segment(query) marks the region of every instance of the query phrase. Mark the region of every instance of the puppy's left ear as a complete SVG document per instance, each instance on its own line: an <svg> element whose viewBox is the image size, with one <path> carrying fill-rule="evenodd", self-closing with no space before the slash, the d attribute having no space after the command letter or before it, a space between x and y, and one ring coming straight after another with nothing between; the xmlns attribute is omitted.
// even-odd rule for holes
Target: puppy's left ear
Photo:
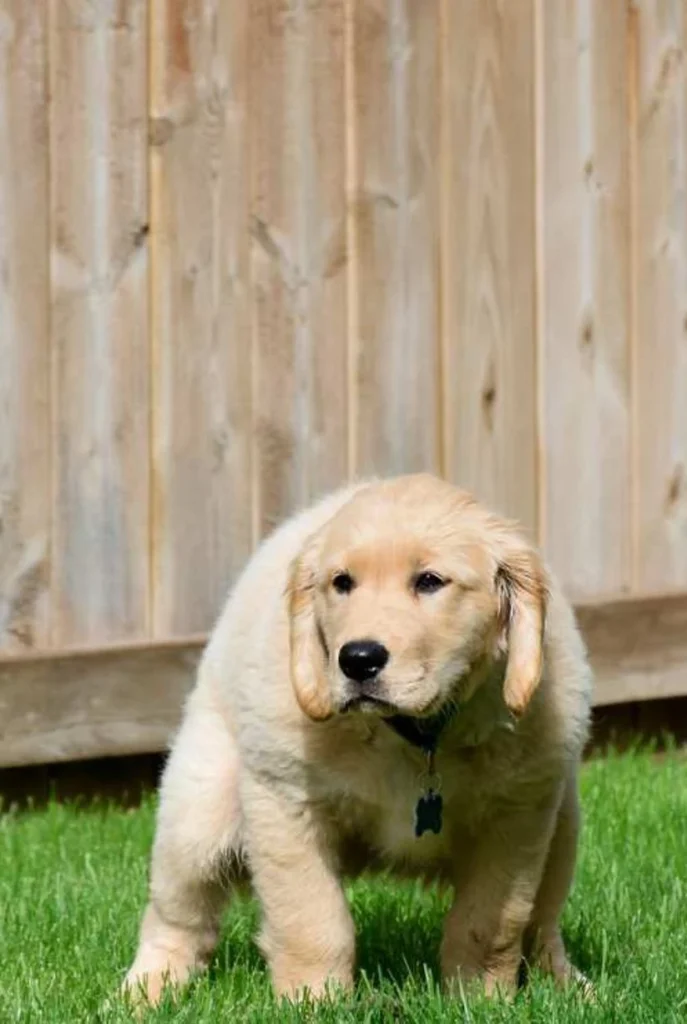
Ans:
<svg viewBox="0 0 687 1024"><path fill-rule="evenodd" d="M543 565L535 551L523 544L510 546L500 561L496 574L496 585L499 602L499 614L503 631L501 641L507 650L507 665L504 683L504 698L506 705L513 715L520 717L527 707L540 681L543 667L543 639L548 591Z"/></svg>
<svg viewBox="0 0 687 1024"><path fill-rule="evenodd" d="M291 679L297 701L301 709L309 718L319 721L330 717L333 711L327 678L326 652L317 619L315 603L317 582L317 566L321 549L317 535L307 542L301 553L291 565L287 587L287 601L289 617L290 647L290 667Z"/></svg>

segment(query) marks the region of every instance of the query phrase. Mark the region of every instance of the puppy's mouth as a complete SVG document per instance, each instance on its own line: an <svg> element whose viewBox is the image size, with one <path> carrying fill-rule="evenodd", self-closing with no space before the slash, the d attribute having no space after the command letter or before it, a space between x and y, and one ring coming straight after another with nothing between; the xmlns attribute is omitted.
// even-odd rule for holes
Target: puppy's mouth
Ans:
<svg viewBox="0 0 687 1024"><path fill-rule="evenodd" d="M340 712L343 714L358 711L365 713L390 714L396 713L398 709L395 704L378 695L359 693L345 699L340 706Z"/></svg>
<svg viewBox="0 0 687 1024"><path fill-rule="evenodd" d="M344 714L359 712L366 714L376 714L382 717L387 717L399 715L420 720L432 717L443 709L447 701L443 696L437 695L422 704L409 704L405 702L397 703L380 694L362 692L353 694L345 698L338 707L339 713Z"/></svg>
<svg viewBox="0 0 687 1024"><path fill-rule="evenodd" d="M338 708L339 712L343 714L356 712L375 713L382 716L403 715L420 718L433 715L444 702L444 698L435 694L431 699L420 702L407 698L399 701L390 699L387 688L378 684L368 687L364 686L344 694ZM421 679L417 683L425 680Z"/></svg>

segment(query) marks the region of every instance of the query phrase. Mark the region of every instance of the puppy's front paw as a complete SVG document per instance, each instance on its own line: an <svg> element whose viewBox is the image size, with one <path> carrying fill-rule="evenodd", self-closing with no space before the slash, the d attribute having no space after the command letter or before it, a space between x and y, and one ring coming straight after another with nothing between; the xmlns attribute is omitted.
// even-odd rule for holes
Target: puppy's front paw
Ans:
<svg viewBox="0 0 687 1024"><path fill-rule="evenodd" d="M597 1001L597 993L594 984L580 971L571 964L570 973L570 983L577 988L585 1002L594 1003Z"/></svg>
<svg viewBox="0 0 687 1024"><path fill-rule="evenodd" d="M459 968L448 974L444 974L443 984L446 994L451 998L469 999L482 997L509 1002L513 1000L517 992L517 981L512 971L508 970L500 971L490 971L486 969L473 968Z"/></svg>
<svg viewBox="0 0 687 1024"><path fill-rule="evenodd" d="M161 972L152 972L141 975L129 971L122 985L121 991L127 1002L134 1007L143 1009L147 1005L153 1007L158 1004L166 987L173 984L168 974Z"/></svg>
<svg viewBox="0 0 687 1024"><path fill-rule="evenodd" d="M122 985L122 993L134 1007L154 1006L159 1003L165 989L178 990L187 983L192 973L199 969L199 965L193 960L168 950L154 950L138 956L128 973Z"/></svg>

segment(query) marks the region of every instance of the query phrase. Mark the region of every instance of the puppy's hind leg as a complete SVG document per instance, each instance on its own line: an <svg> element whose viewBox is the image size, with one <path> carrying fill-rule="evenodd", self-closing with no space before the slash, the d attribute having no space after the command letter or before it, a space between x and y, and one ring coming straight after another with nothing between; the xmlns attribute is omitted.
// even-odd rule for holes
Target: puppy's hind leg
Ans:
<svg viewBox="0 0 687 1024"><path fill-rule="evenodd" d="M183 723L172 749L163 777L151 869L150 896L141 926L138 952L123 985L135 1000L144 997L151 1003L157 1003L165 985L182 986L193 972L205 967L217 941L219 921L227 893L222 881L222 870L227 861L240 854L241 818L238 787L238 756L235 743L221 714L209 706L207 695L199 690L192 693Z"/></svg>
<svg viewBox="0 0 687 1024"><path fill-rule="evenodd" d="M592 995L592 986L569 961L560 930L559 919L572 882L576 860L579 825L579 812L576 777L572 776L567 782L557 817L555 829L548 852L543 875L537 894L532 916L525 938L525 954L528 960L553 977L561 986L575 981L581 984L586 994Z"/></svg>

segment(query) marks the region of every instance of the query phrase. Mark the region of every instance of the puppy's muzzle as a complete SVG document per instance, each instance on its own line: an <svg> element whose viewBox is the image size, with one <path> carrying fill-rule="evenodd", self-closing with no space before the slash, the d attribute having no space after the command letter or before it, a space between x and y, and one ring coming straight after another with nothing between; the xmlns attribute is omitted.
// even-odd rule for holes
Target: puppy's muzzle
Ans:
<svg viewBox="0 0 687 1024"><path fill-rule="evenodd" d="M356 710L383 712L393 710L384 693L380 676L390 657L389 652L383 644L373 640L355 640L343 645L339 653L339 667L349 683L346 696L340 707L341 712Z"/></svg>

